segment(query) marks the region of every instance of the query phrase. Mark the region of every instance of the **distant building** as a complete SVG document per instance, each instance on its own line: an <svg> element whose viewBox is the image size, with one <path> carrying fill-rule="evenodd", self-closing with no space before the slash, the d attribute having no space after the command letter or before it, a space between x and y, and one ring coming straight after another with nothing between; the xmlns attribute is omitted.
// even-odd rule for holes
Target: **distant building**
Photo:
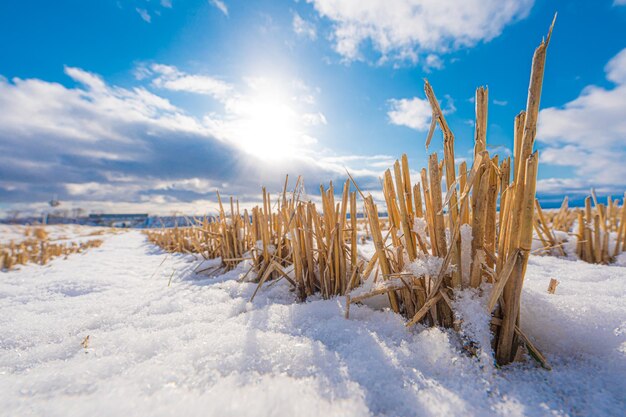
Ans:
<svg viewBox="0 0 626 417"><path fill-rule="evenodd" d="M90 214L88 218L88 222L98 226L119 227L127 228L134 227L140 227L145 225L149 219L148 214L145 214Z"/></svg>

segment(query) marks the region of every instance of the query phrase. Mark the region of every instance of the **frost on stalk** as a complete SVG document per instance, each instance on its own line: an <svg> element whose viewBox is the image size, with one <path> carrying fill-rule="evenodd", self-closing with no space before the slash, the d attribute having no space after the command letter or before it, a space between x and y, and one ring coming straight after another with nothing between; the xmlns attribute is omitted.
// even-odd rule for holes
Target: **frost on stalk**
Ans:
<svg viewBox="0 0 626 417"><path fill-rule="evenodd" d="M440 271L444 261L443 259L438 257L432 256L424 256L418 258L413 262L407 264L405 267L406 272L410 273L417 277L428 276L433 277L438 275ZM446 273L451 273L454 268L452 265L448 267Z"/></svg>
<svg viewBox="0 0 626 417"><path fill-rule="evenodd" d="M268 253L271 255L272 253L273 255L276 250L276 248L274 245L270 244L268 244L266 248ZM262 240L257 240L256 243L256 249L261 252L262 252L264 248Z"/></svg>
<svg viewBox="0 0 626 417"><path fill-rule="evenodd" d="M424 218L419 217L415 217L414 222L413 231L418 235L420 239L424 242L428 241L428 239L426 233L427 228L427 224Z"/></svg>

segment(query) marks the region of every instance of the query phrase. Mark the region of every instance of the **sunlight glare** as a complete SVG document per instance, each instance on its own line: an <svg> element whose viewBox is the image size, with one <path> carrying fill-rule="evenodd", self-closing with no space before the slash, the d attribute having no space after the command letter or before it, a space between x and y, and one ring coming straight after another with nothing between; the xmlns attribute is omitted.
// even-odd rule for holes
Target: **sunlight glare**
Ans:
<svg viewBox="0 0 626 417"><path fill-rule="evenodd" d="M273 85L265 84L256 88L252 95L240 98L231 104L231 108L238 117L235 128L235 133L238 145L247 152L264 159L281 159L302 151L303 146L311 143L311 138L305 134L302 116L298 113L295 102L289 96Z"/></svg>

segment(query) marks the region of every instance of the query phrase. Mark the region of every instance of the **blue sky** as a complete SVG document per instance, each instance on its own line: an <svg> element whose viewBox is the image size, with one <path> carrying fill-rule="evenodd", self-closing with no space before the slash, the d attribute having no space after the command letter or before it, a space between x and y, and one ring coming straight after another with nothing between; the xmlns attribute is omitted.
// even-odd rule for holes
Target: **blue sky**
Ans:
<svg viewBox="0 0 626 417"><path fill-rule="evenodd" d="M547 206L567 195L576 200L595 187L600 195L624 193L626 181L626 1L469 0L461 1L396 0L343 1L337 0L264 1L206 0L33 1L1 2L0 8L0 210L39 211L55 193L67 208L80 207L90 210L205 213L215 207L214 190L237 195L245 202L256 203L262 184L274 192L281 189L285 174L305 176L306 191L313 197L320 183L345 180L345 166L364 188L377 193L379 175L405 151L415 171L426 164L428 152L423 148L431 114L424 102L423 77L431 82L455 134L457 159L470 157L473 145L474 91L479 85L488 85L490 98L488 140L491 151L506 157L512 147L513 118L525 105L532 52L545 34L556 10L559 14L548 55L537 144L541 157L538 191ZM429 152L442 150L438 133Z"/></svg>

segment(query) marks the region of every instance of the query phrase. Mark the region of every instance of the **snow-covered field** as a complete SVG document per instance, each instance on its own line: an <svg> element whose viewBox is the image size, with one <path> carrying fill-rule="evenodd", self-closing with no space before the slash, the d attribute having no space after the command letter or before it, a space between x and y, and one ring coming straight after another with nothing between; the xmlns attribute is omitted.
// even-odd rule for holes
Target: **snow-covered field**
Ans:
<svg viewBox="0 0 626 417"><path fill-rule="evenodd" d="M111 233L113 229L102 227L94 227L70 224L66 225L27 226L21 225L14 225L0 224L0 244L7 244L11 242L18 243L24 240L33 238L33 231L38 228L43 228L46 232L50 241L57 243L70 243L74 242L78 243L90 240L97 239L99 235Z"/></svg>
<svg viewBox="0 0 626 417"><path fill-rule="evenodd" d="M297 303L284 280L261 290L252 303L248 301L256 285L236 282L246 266L214 278L194 274L198 262L190 256L167 255L147 243L140 231L129 232L104 236L104 245L64 260L56 259L46 266L28 265L0 276L0 415L13 416L211 415L222 416L348 416L379 415L402 416L512 416L523 415L622 416L626 407L626 267L600 266L546 257L531 257L524 289L522 328L543 352L554 369L546 372L531 361L496 370L488 354L467 356L455 332L417 327L408 331L401 316L363 306L352 306L349 321L344 318L345 298ZM468 318L482 307L465 293ZM550 277L561 281L554 296L546 292ZM87 349L80 345L89 334Z"/></svg>

